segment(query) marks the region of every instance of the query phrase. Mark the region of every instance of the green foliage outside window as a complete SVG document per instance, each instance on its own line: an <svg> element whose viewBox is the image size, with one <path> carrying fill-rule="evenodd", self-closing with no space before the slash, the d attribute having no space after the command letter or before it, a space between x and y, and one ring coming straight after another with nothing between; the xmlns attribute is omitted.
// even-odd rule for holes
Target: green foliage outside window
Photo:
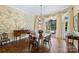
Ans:
<svg viewBox="0 0 79 59"><path fill-rule="evenodd" d="M46 22L46 32L49 32L51 30L56 31L56 20L50 20L50 22L49 20L47 24Z"/></svg>

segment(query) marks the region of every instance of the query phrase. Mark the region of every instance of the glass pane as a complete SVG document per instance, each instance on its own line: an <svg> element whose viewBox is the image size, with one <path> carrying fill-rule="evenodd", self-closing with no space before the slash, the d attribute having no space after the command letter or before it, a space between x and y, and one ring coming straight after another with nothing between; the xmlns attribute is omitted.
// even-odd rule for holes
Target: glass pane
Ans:
<svg viewBox="0 0 79 59"><path fill-rule="evenodd" d="M67 31L68 23L69 22L65 22L65 31Z"/></svg>

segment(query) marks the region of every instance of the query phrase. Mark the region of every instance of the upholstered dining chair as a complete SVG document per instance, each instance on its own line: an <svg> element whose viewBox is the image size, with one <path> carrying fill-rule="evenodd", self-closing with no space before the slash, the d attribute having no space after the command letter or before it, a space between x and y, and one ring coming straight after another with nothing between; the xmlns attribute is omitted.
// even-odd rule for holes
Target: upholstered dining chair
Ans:
<svg viewBox="0 0 79 59"><path fill-rule="evenodd" d="M51 45L51 34L46 36L45 35L43 42L43 43L46 47L47 43L50 49Z"/></svg>
<svg viewBox="0 0 79 59"><path fill-rule="evenodd" d="M3 42L1 43L6 42L6 45L9 41L10 44L10 39L8 37L8 33L2 33L1 38L1 42Z"/></svg>
<svg viewBox="0 0 79 59"><path fill-rule="evenodd" d="M29 36L29 40L30 38L29 43L29 51L33 51L31 50L35 48L36 49L38 49L39 44L37 40L36 41L37 37L33 34L32 34L30 35Z"/></svg>

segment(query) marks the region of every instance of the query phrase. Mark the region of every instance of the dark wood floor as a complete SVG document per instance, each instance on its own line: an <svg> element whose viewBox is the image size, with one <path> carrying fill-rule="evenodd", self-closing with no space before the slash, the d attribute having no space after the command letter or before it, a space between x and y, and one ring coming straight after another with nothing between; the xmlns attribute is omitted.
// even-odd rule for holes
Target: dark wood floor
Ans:
<svg viewBox="0 0 79 59"><path fill-rule="evenodd" d="M17 41L17 43L12 43L5 45L1 46L3 47L0 46L0 53L32 53L30 52L37 53L74 53L75 52L76 54L77 50L74 46L73 46L69 44L66 44L66 41L61 39L52 38L51 41L52 44L50 50L47 44L47 46L40 45L38 49L34 49L33 47L32 51L29 51L28 46L28 44L27 39L22 39L21 41Z"/></svg>

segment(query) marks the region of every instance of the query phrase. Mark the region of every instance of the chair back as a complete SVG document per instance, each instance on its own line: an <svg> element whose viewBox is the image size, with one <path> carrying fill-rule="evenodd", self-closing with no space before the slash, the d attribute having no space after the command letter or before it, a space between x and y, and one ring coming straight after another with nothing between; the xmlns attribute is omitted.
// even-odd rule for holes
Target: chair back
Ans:
<svg viewBox="0 0 79 59"><path fill-rule="evenodd" d="M1 39L8 39L8 34L6 33L2 33Z"/></svg>
<svg viewBox="0 0 79 59"><path fill-rule="evenodd" d="M51 34L47 36L45 38L46 42L47 41L51 40Z"/></svg>

